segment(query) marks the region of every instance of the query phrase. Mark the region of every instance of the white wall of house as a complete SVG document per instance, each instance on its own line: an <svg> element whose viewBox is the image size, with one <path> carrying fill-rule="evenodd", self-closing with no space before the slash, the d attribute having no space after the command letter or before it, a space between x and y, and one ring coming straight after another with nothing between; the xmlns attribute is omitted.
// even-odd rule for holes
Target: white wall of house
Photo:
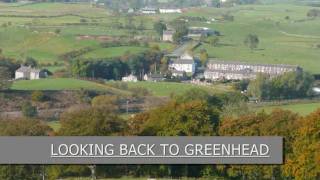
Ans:
<svg viewBox="0 0 320 180"><path fill-rule="evenodd" d="M169 35L165 34L163 36L163 41L168 41L172 42L173 40L173 35Z"/></svg>
<svg viewBox="0 0 320 180"><path fill-rule="evenodd" d="M128 75L130 76L124 77L123 76L122 81L125 82L137 82L138 81L137 77L133 75Z"/></svg>
<svg viewBox="0 0 320 180"><path fill-rule="evenodd" d="M168 13L182 13L182 10L180 9L159 9L159 12L163 14Z"/></svg>
<svg viewBox="0 0 320 180"><path fill-rule="evenodd" d="M40 79L40 73L38 72L30 72L30 80Z"/></svg>
<svg viewBox="0 0 320 180"><path fill-rule="evenodd" d="M26 74L22 72L16 71L15 74L15 79L19 79L28 78Z"/></svg>
<svg viewBox="0 0 320 180"><path fill-rule="evenodd" d="M191 73L193 74L195 73L195 69L196 67L195 63L189 64L185 64L173 63L169 65L169 69L170 68L174 69L178 71L183 71L187 73Z"/></svg>

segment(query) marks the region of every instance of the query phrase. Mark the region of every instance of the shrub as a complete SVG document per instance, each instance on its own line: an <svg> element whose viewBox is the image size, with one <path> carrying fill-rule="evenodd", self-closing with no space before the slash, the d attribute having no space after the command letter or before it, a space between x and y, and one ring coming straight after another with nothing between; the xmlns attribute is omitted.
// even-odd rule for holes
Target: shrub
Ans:
<svg viewBox="0 0 320 180"><path fill-rule="evenodd" d="M29 102L27 102L22 105L22 110L23 116L30 118L35 117L36 117L38 113L37 114L37 110L35 106L31 106L33 105Z"/></svg>
<svg viewBox="0 0 320 180"><path fill-rule="evenodd" d="M37 102L41 102L45 101L46 98L43 92L41 91L34 91L31 96L32 101Z"/></svg>

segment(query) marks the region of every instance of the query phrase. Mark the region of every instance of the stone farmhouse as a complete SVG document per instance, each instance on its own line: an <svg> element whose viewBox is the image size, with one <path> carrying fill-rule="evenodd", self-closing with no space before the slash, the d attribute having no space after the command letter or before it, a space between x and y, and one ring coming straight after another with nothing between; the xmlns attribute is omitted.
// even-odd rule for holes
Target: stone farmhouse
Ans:
<svg viewBox="0 0 320 180"><path fill-rule="evenodd" d="M163 30L163 35L162 40L165 41L173 42L173 36L175 32L174 30L165 30L164 32Z"/></svg>
<svg viewBox="0 0 320 180"><path fill-rule="evenodd" d="M191 27L188 29L188 33L187 37L190 38L200 38L201 36L205 36L216 35L219 33L215 31L210 29L211 28L203 27Z"/></svg>
<svg viewBox="0 0 320 180"><path fill-rule="evenodd" d="M128 75L130 76L122 77L122 81L125 82L137 82L138 80L137 76L135 76L132 74Z"/></svg>
<svg viewBox="0 0 320 180"><path fill-rule="evenodd" d="M182 10L180 9L170 9L166 8L168 9L160 8L159 11L161 14L177 13L182 13Z"/></svg>
<svg viewBox="0 0 320 180"><path fill-rule="evenodd" d="M298 66L290 65L285 65L263 64L252 64L241 62L232 61L228 61L210 60L207 65L207 69L205 70L204 75L205 79L212 80L217 80L224 79L231 80L254 79L256 78L257 74L261 73L271 75L269 76L274 77L283 74L287 72L302 71L302 70L303 69Z"/></svg>
<svg viewBox="0 0 320 180"><path fill-rule="evenodd" d="M185 53L178 58L170 61L169 65L169 69L177 74L179 73L176 72L181 72L180 74L183 74L183 72L193 75L196 71L196 63L193 57L186 53Z"/></svg>
<svg viewBox="0 0 320 180"><path fill-rule="evenodd" d="M33 80L47 77L48 76L47 72L44 71L39 69L33 68L31 66L27 66L21 65L21 67L15 71L15 79L22 79Z"/></svg>
<svg viewBox="0 0 320 180"><path fill-rule="evenodd" d="M146 7L142 9L141 8L141 13L144 14L156 14L157 13L157 9L155 8Z"/></svg>

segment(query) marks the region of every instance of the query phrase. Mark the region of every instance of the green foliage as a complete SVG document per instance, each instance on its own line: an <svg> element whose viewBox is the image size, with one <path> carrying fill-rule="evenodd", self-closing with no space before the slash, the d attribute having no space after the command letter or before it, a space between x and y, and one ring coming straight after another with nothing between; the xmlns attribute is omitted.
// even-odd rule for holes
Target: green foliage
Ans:
<svg viewBox="0 0 320 180"><path fill-rule="evenodd" d="M31 57L27 57L24 63L25 66L37 67L38 63L37 60Z"/></svg>
<svg viewBox="0 0 320 180"><path fill-rule="evenodd" d="M176 42L180 42L184 36L188 34L188 26L190 26L186 22L182 20L177 19L175 20L171 22L170 21L170 25L175 29L175 32L173 36L173 40Z"/></svg>
<svg viewBox="0 0 320 180"><path fill-rule="evenodd" d="M256 114L249 114L238 117L228 117L222 120L220 124L219 131L219 135L224 136L283 136L286 140L284 148L285 155L292 151L293 146L292 142L295 134L293 130L297 129L299 125L298 122L299 116L289 111L276 110L271 113L267 114L263 112ZM266 165L262 166L252 165L232 165L230 166L225 166L223 171L227 172L228 176L237 179L282 179L286 177L282 166L278 165Z"/></svg>
<svg viewBox="0 0 320 180"><path fill-rule="evenodd" d="M164 22L163 21L159 21L155 23L154 24L154 29L161 37L163 35L163 31L167 29L167 28Z"/></svg>
<svg viewBox="0 0 320 180"><path fill-rule="evenodd" d="M126 128L126 125L123 119L116 115L100 108L96 108L92 107L93 108L82 109L64 113L60 119L61 127L58 134L64 136L101 136L120 135L124 132L124 128Z"/></svg>
<svg viewBox="0 0 320 180"><path fill-rule="evenodd" d="M202 101L193 101L185 103L180 104L174 101L164 106L148 112L134 118L143 118L143 120L137 119L133 119L140 122L145 121L142 125L143 128L139 134L141 135L156 136L187 136L208 135L212 135L216 134L215 128L217 127L218 121L218 115L217 111L209 107L207 103Z"/></svg>
<svg viewBox="0 0 320 180"><path fill-rule="evenodd" d="M22 112L22 113L24 116L25 117L29 118L36 117L38 113L37 110L38 109L29 102L25 102L22 106L21 108Z"/></svg>
<svg viewBox="0 0 320 180"><path fill-rule="evenodd" d="M114 96L102 95L98 96L97 96L92 99L91 103L94 108L100 108L104 110L105 111L114 112L118 112L120 107L119 106L119 101L118 97Z"/></svg>
<svg viewBox="0 0 320 180"><path fill-rule="evenodd" d="M250 82L250 80L245 79L243 80L238 81L240 82L235 82L233 85L233 87L234 89L239 91L243 91L247 90L248 86Z"/></svg>
<svg viewBox="0 0 320 180"><path fill-rule="evenodd" d="M3 136L47 136L51 132L51 128L50 128L44 123L38 120L32 119L17 119L15 120L0 120L0 135Z"/></svg>
<svg viewBox="0 0 320 180"><path fill-rule="evenodd" d="M313 18L320 17L320 10L318 9L312 9L307 12L307 17Z"/></svg>
<svg viewBox="0 0 320 180"><path fill-rule="evenodd" d="M252 96L261 100L280 99L284 99L303 98L312 95L312 87L314 80L313 76L308 73L299 71L297 72L289 72L279 76L272 78L262 74L258 75L256 79L250 82L248 89L248 93Z"/></svg>
<svg viewBox="0 0 320 180"><path fill-rule="evenodd" d="M209 56L208 58L208 54L206 50L202 50L200 53L200 59L202 66L205 66L207 63Z"/></svg>
<svg viewBox="0 0 320 180"><path fill-rule="evenodd" d="M31 97L32 101L37 102L43 102L46 98L46 97L42 91L33 91L31 95Z"/></svg>
<svg viewBox="0 0 320 180"><path fill-rule="evenodd" d="M260 41L257 35L253 34L248 34L250 35L247 35L244 41L244 44L252 50L257 48Z"/></svg>
<svg viewBox="0 0 320 180"><path fill-rule="evenodd" d="M1 66L0 67L0 90L5 90L10 88L12 83L12 82L8 80L11 80L11 75L7 67Z"/></svg>

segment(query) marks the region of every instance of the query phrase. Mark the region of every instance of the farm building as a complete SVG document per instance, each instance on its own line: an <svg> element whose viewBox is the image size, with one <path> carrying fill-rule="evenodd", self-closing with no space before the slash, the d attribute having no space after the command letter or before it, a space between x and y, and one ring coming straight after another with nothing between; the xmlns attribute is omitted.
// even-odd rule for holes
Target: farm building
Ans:
<svg viewBox="0 0 320 180"><path fill-rule="evenodd" d="M262 64L252 64L241 62L232 61L228 61L210 60L207 65L207 68L204 73L205 79L215 80L224 79L233 80L250 79L254 79L258 73L262 73L267 74L271 76L275 76L280 75L287 72L298 71L302 71L302 69L298 66L288 65L284 65Z"/></svg>
<svg viewBox="0 0 320 180"><path fill-rule="evenodd" d="M125 82L137 82L138 80L139 79L135 76L131 74L129 76L123 77L122 76L122 81Z"/></svg>
<svg viewBox="0 0 320 180"><path fill-rule="evenodd" d="M43 78L47 77L47 72L44 71L39 69L33 68L31 66L27 66L21 65L21 67L15 71L15 79L26 79L31 80Z"/></svg>
<svg viewBox="0 0 320 180"><path fill-rule="evenodd" d="M164 41L168 41L173 42L173 36L175 32L174 30L165 30L164 32L163 30L163 35L162 40Z"/></svg>
<svg viewBox="0 0 320 180"><path fill-rule="evenodd" d="M157 13L157 9L155 8L150 8L146 7L146 8L141 9L141 13L144 14L156 14Z"/></svg>
<svg viewBox="0 0 320 180"><path fill-rule="evenodd" d="M169 69L173 71L177 71L189 73L194 74L196 69L196 64L193 57L188 54L182 54L178 59L172 60L170 61L169 65Z"/></svg>
<svg viewBox="0 0 320 180"><path fill-rule="evenodd" d="M218 35L220 33L218 32L206 27L190 27L188 30L188 35L186 35L190 38L198 38L202 36Z"/></svg>
<svg viewBox="0 0 320 180"><path fill-rule="evenodd" d="M176 13L182 13L182 10L180 9L168 9L160 8L159 11L161 14Z"/></svg>
<svg viewBox="0 0 320 180"><path fill-rule="evenodd" d="M165 79L163 75L161 74L145 74L143 78L145 81L156 82L164 81Z"/></svg>

